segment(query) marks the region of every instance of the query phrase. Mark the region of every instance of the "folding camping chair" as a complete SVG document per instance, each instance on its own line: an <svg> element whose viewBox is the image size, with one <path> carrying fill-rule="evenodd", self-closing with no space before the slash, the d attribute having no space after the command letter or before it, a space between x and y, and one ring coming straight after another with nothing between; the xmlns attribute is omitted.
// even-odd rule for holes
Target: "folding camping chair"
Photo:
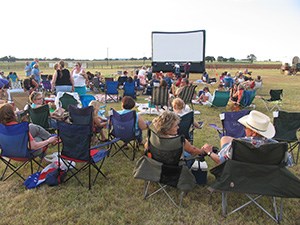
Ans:
<svg viewBox="0 0 300 225"><path fill-rule="evenodd" d="M136 122L136 111L131 111L124 114L120 114L116 111L112 108L110 112L109 127L109 139L118 138L124 143L121 146L119 143L115 143L116 151L110 156L113 156L119 152L123 152L124 155L129 159L134 160L136 152L139 150L139 141L137 136L136 135L137 131ZM126 148L129 146L127 145L131 146L132 150L132 156L131 158L127 152L126 153Z"/></svg>
<svg viewBox="0 0 300 225"><path fill-rule="evenodd" d="M282 218L283 205L282 198L300 198L300 180L287 169L286 164L286 156L288 148L287 143L272 143L264 144L258 147L253 146L251 143L240 140L234 139L232 143L233 152L232 153L232 159L225 162L212 169L211 171L216 177L216 181L209 187L213 191L222 191L222 213L225 217L243 208L251 203L253 203L261 209L271 218L276 222L279 223ZM251 200L239 207L227 214L227 196L229 192L247 194L245 195ZM274 215L267 211L266 206L262 206L264 202L258 203L258 200L263 196L267 196L272 197L272 203L274 211ZM279 209L276 201L276 197L281 197Z"/></svg>
<svg viewBox="0 0 300 225"><path fill-rule="evenodd" d="M50 121L50 117L49 106L50 105L46 104L42 106L37 108L31 108L29 105L28 111L30 119L31 122L35 124L39 125L50 132L54 134L55 130L51 125L49 121Z"/></svg>
<svg viewBox="0 0 300 225"><path fill-rule="evenodd" d="M169 92L167 87L153 87L151 100L150 103L151 106L156 106L156 107L160 106L162 108L163 106L167 106L169 109Z"/></svg>
<svg viewBox="0 0 300 225"><path fill-rule="evenodd" d="M239 105L243 108L251 107L251 106L255 107L252 103L256 95L256 90L244 90L243 93L242 97L239 103Z"/></svg>
<svg viewBox="0 0 300 225"><path fill-rule="evenodd" d="M108 102L108 100L115 102L118 102L119 99L118 98L119 93L118 90L118 81L106 81L105 86L105 102ZM115 98L114 96L116 96L116 100Z"/></svg>
<svg viewBox="0 0 300 225"><path fill-rule="evenodd" d="M93 89L94 92L96 92L100 93L102 90L104 93L105 86L102 82L101 83L98 77L93 77L92 82L94 88Z"/></svg>
<svg viewBox="0 0 300 225"><path fill-rule="evenodd" d="M128 83L130 82L125 82L124 86L123 87L124 90L123 97L125 96L129 96L133 98L134 99L136 99L136 93L135 86L134 82Z"/></svg>
<svg viewBox="0 0 300 225"><path fill-rule="evenodd" d="M228 91L220 91L216 90L213 95L213 99L211 103L211 106L218 107L226 107L230 98L230 92Z"/></svg>
<svg viewBox="0 0 300 225"><path fill-rule="evenodd" d="M79 178L78 174L88 168L88 188L91 189L92 183L91 176L92 174L91 167L95 168L97 172L94 178L93 183L94 184L99 174L106 178L105 174L101 170L103 164L105 160L109 153L108 147L118 139L110 140L112 141L104 143L94 146L90 147L92 133L90 124L85 124L81 125L75 124L71 124L63 122L58 122L58 136L63 141L58 143L58 155L59 157L67 167L67 174L68 176L65 180L66 183L69 180L74 177L83 187L83 184ZM80 168L77 167L78 163L84 163ZM73 163L73 162L76 162L76 168ZM57 161L60 163L60 160Z"/></svg>
<svg viewBox="0 0 300 225"><path fill-rule="evenodd" d="M42 82L42 88L43 92L50 93L51 93L52 89L51 83L50 80L42 80L41 84Z"/></svg>
<svg viewBox="0 0 300 225"><path fill-rule="evenodd" d="M96 99L93 95L91 95L85 94L87 95L83 95L79 96L80 98L81 103L83 108L86 107L88 107L90 102L93 100L97 100Z"/></svg>
<svg viewBox="0 0 300 225"><path fill-rule="evenodd" d="M180 120L178 132L179 135L183 135L192 145L193 143L193 137L194 125L193 127L194 121L194 111L191 111L187 113L180 117L181 120Z"/></svg>
<svg viewBox="0 0 300 225"><path fill-rule="evenodd" d="M276 131L274 139L280 142L287 142L289 146L289 152L291 152L295 163L297 164L298 163L300 148L300 140L297 136L297 132L299 131L300 127L300 113L298 112L297 112L296 112L274 111L276 112L273 112L274 121L273 121L275 128ZM295 159L293 152L295 148L297 150L296 157Z"/></svg>
<svg viewBox="0 0 300 225"><path fill-rule="evenodd" d="M141 179L145 181L144 190L144 199L147 199L159 192L163 191L173 204L177 207L181 207L184 194L193 189L196 184L195 178L186 165L185 161L182 161L184 137L180 135L172 138L167 138L159 137L152 129L148 129L148 148L146 154L140 158L135 167L134 176L137 179ZM171 193L168 193L168 187L175 187L181 191L179 199L179 203L176 203L176 199L171 196ZM158 189L149 194L151 183L158 183Z"/></svg>
<svg viewBox="0 0 300 225"><path fill-rule="evenodd" d="M0 123L0 144L1 148L0 155L0 160L6 165L4 170L0 179L4 181L11 177L11 176L15 174L19 176L22 180L26 180L23 176L19 171L24 168L27 164L30 164L31 174L33 174L33 167L34 163L38 165L38 170L43 167L40 163L47 148L45 147L41 150L30 150L29 133L29 126L28 122L23 122L18 124L6 126ZM5 177L5 175L9 168L12 172ZM36 157L40 157L40 161L36 160ZM18 165L12 162L18 162Z"/></svg>
<svg viewBox="0 0 300 225"><path fill-rule="evenodd" d="M276 108L278 110L280 110L280 106L282 102L281 96L282 98L283 94L283 89L271 89L269 93L270 94L270 98L269 99L261 98L262 99L265 106L268 111L272 111Z"/></svg>
<svg viewBox="0 0 300 225"><path fill-rule="evenodd" d="M68 106L71 105L78 105L76 106L81 107L80 97L79 96L77 92L58 92L56 98L55 97L55 102L56 108L58 108L60 107L66 110L68 110Z"/></svg>
<svg viewBox="0 0 300 225"><path fill-rule="evenodd" d="M235 138L244 137L245 137L245 133L244 126L238 122L239 119L244 116L249 114L250 112L250 110L240 110L242 111L224 112L220 114L219 115L222 124L222 128L219 127L215 124L209 124L209 126L215 129L218 133L220 138L224 136L230 136Z"/></svg>
<svg viewBox="0 0 300 225"><path fill-rule="evenodd" d="M192 85L184 87L180 93L179 93L178 97L182 99L183 100L185 104L189 104L190 105L192 110L194 110L193 106L193 102L192 101L195 94L195 91L197 86L195 85Z"/></svg>

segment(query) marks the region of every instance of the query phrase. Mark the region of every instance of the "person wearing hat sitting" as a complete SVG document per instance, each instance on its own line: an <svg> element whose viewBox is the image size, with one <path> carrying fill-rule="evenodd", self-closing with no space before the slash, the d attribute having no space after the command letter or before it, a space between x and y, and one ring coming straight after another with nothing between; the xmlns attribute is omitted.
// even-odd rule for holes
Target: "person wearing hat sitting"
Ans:
<svg viewBox="0 0 300 225"><path fill-rule="evenodd" d="M239 119L238 122L242 124L245 129L246 137L240 139L251 143L255 146L259 146L266 143L276 143L277 141L272 139L275 134L275 129L268 116L256 110L252 110L249 114ZM209 149L204 149L208 156L219 165L227 160L231 159L232 155L232 147L231 145L233 138L229 136L223 136L220 141L221 150L217 154L213 152Z"/></svg>

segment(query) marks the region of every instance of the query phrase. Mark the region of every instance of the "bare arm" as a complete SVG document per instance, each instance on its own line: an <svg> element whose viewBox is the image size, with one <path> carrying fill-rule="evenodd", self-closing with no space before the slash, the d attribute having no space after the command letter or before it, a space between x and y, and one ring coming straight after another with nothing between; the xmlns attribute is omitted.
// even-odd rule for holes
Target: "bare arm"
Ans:
<svg viewBox="0 0 300 225"><path fill-rule="evenodd" d="M57 79L57 71L55 71L52 78L51 83L52 92L54 90L56 81Z"/></svg>
<svg viewBox="0 0 300 225"><path fill-rule="evenodd" d="M143 118L139 115L138 120L138 125L141 130L146 130L148 128L146 123Z"/></svg>
<svg viewBox="0 0 300 225"><path fill-rule="evenodd" d="M51 137L48 139L40 142L36 142L34 139L30 140L30 146L32 150L37 150L43 147L47 146L47 145L52 143L53 144L58 140L57 137Z"/></svg>

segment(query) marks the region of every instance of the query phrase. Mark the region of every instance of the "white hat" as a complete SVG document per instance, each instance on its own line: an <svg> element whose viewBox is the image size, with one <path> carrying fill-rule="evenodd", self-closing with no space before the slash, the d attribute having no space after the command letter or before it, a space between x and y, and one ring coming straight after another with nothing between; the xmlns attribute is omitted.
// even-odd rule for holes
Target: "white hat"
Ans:
<svg viewBox="0 0 300 225"><path fill-rule="evenodd" d="M274 137L275 133L275 129L272 123L271 122L269 117L262 113L258 111L254 110L252 110L249 114L239 119L238 122L245 126L246 127L267 138L271 138Z"/></svg>

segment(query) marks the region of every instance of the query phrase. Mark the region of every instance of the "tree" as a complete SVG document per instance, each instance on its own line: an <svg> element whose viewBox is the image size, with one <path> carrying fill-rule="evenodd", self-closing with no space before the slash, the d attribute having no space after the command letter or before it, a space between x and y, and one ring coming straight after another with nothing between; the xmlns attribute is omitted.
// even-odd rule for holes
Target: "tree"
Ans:
<svg viewBox="0 0 300 225"><path fill-rule="evenodd" d="M206 56L205 59L207 62L214 62L215 60L216 59L212 56Z"/></svg>
<svg viewBox="0 0 300 225"><path fill-rule="evenodd" d="M230 62L235 62L237 60L235 58L231 57L228 59Z"/></svg>
<svg viewBox="0 0 300 225"><path fill-rule="evenodd" d="M252 64L254 60L255 62L257 58L254 54L253 54L251 54L247 56L247 58Z"/></svg>
<svg viewBox="0 0 300 225"><path fill-rule="evenodd" d="M218 56L217 59L218 62L223 62L224 61L224 57L220 56Z"/></svg>

